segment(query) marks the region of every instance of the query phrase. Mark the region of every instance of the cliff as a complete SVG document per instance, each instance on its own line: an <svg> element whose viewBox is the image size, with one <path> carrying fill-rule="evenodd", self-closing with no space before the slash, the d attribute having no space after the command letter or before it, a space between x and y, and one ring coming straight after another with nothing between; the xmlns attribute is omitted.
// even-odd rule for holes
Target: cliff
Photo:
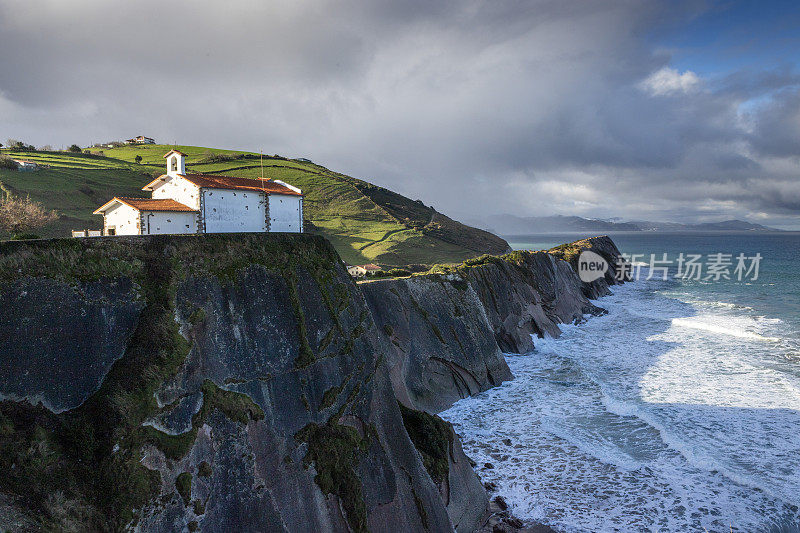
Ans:
<svg viewBox="0 0 800 533"><path fill-rule="evenodd" d="M551 255L568 263L574 271L578 271L578 261L582 251L589 250L602 257L608 263L608 269L601 278L589 283L581 282L581 290L587 298L594 299L604 296L610 293L609 287L631 279L630 265L625 262L616 246L608 236L602 236L577 241L559 246L548 251Z"/></svg>
<svg viewBox="0 0 800 533"><path fill-rule="evenodd" d="M586 315L598 315L606 312L588 301L610 293L609 286L620 283L615 273L623 267L619 263L620 252L609 237L598 237L573 243L548 252L517 251L501 256L483 256L456 266L437 267L431 274L403 279L374 281L360 284L378 327L391 341L389 361L394 388L399 399L420 409L433 412L445 409L456 400L487 389L511 377L501 353L526 353L534 349L534 338L561 335L559 324L581 322ZM590 250L602 256L610 265L605 276L590 283L583 283L577 275L577 260L582 250Z"/></svg>
<svg viewBox="0 0 800 533"><path fill-rule="evenodd" d="M471 531L485 522L489 500L450 426L433 414L460 399L512 378L501 351L528 351L533 345L530 335L559 334L558 325L601 312L585 296L603 288L583 285L569 264L545 253L516 252L499 258L489 256L427 275L355 285L328 241L311 235L234 235L176 236L0 243L0 472L0 529L29 530L73 529L163 531L184 530L239 531ZM607 238L577 245L614 253L613 243Z"/></svg>
<svg viewBox="0 0 800 533"><path fill-rule="evenodd" d="M377 281L359 284L378 328L389 342L387 348L388 363L397 398L408 406L434 413L447 408L459 399L475 394L511 378L511 373L493 337L492 330L479 297L471 285L458 276L433 274L402 279Z"/></svg>
<svg viewBox="0 0 800 533"><path fill-rule="evenodd" d="M6 243L0 249L3 321L0 332L2 410L0 446L0 488L27 517L29 529L48 529L86 523L90 529L117 529L132 525L145 532L201 528L210 531L320 531L447 530L451 528L446 509L407 433L387 376L381 340L361 295L326 240L308 236L218 236L56 241L28 244Z"/></svg>

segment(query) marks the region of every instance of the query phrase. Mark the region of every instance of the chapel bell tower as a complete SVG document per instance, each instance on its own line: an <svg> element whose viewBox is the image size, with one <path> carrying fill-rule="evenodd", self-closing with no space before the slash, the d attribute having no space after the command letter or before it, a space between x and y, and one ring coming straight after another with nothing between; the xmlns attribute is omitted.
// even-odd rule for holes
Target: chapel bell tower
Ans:
<svg viewBox="0 0 800 533"><path fill-rule="evenodd" d="M172 150L164 155L167 163L167 176L185 175L185 154L177 150Z"/></svg>

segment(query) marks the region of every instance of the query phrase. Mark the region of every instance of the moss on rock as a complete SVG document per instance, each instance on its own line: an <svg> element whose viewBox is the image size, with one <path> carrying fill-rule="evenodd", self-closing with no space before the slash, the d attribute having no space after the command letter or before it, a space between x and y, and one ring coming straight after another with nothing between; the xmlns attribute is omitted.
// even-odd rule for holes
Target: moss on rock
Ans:
<svg viewBox="0 0 800 533"><path fill-rule="evenodd" d="M185 505L188 506L191 498L192 475L187 472L183 472L177 476L175 483L176 490L183 500Z"/></svg>
<svg viewBox="0 0 800 533"><path fill-rule="evenodd" d="M9 243L3 243L2 280L15 276L7 270L10 263L22 265L26 276L42 276L67 282L88 280L105 276L133 276L137 281L146 304L123 357L114 363L99 390L76 410L57 415L43 408L22 404L8 405L16 428L10 439L0 439L0 455L12 464L28 464L27 471L15 468L20 476L0 476L0 489L27 497L30 509L45 509L48 495L60 491L76 501L76 506L87 509L90 529L119 529L135 518L135 509L144 505L159 491L159 474L144 467L140 462L138 431L144 419L157 409L153 395L164 379L174 374L188 353L189 344L179 333L174 317L175 257L160 239L130 241L109 239L77 244L60 240L31 243L27 249L15 249L9 256ZM44 458L30 452L37 449L50 451Z"/></svg>
<svg viewBox="0 0 800 533"><path fill-rule="evenodd" d="M548 250L548 253L556 257L569 263L576 261L581 252L584 248L584 241L577 241L573 243L563 244Z"/></svg>
<svg viewBox="0 0 800 533"><path fill-rule="evenodd" d="M205 380L202 387L203 397L203 406L193 419L193 426L200 427L213 409L218 409L229 419L246 425L251 420L261 420L265 416L263 410L246 394L226 390L219 387L209 380Z"/></svg>
<svg viewBox="0 0 800 533"><path fill-rule="evenodd" d="M264 412L250 397L244 394L226 390L219 387L210 380L206 380L201 387L203 394L203 403L201 409L192 417L192 428L187 432L177 435L171 435L160 431L150 426L142 426L138 431L137 435L140 445L147 443L153 445L164 453L167 458L174 460L181 459L190 451L196 440L198 429L203 426L212 412L216 409L223 413L229 419L245 425L251 420L260 420L264 418Z"/></svg>
<svg viewBox="0 0 800 533"><path fill-rule="evenodd" d="M453 431L449 424L437 416L408 408L398 403L406 430L412 442L421 455L425 467L432 479L437 483L441 483L448 478L449 471L449 463L453 440Z"/></svg>
<svg viewBox="0 0 800 533"><path fill-rule="evenodd" d="M71 238L34 241L0 241L0 284L22 278L35 277L44 277L69 283L94 281L105 278L127 277L141 282L144 272L144 263L140 249L142 245L125 239L77 239Z"/></svg>
<svg viewBox="0 0 800 533"><path fill-rule="evenodd" d="M0 412L0 437L9 436L14 433L14 426L11 420Z"/></svg>
<svg viewBox="0 0 800 533"><path fill-rule="evenodd" d="M325 495L332 494L338 497L345 511L350 528L356 533L367 532L367 516L361 482L356 471L360 455L368 449L369 438L362 438L354 428L329 421L325 425L310 424L301 429L295 436L296 441L308 444L308 450L304 458L304 464L308 466L313 464L316 471L315 481Z"/></svg>
<svg viewBox="0 0 800 533"><path fill-rule="evenodd" d="M344 384L336 387L332 387L326 390L323 395L319 410L324 410L330 407L335 403L336 399L341 392L343 388Z"/></svg>
<svg viewBox="0 0 800 533"><path fill-rule="evenodd" d="M211 477L213 473L213 469L207 461L202 461L198 467L198 476L207 478Z"/></svg>

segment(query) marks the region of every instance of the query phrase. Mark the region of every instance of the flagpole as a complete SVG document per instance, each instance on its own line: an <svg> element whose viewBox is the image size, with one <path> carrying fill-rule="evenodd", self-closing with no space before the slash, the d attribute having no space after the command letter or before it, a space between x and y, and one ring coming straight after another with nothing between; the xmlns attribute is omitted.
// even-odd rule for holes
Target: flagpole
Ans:
<svg viewBox="0 0 800 533"><path fill-rule="evenodd" d="M260 150L260 156L261 176L261 181L262 189L265 189L264 184L263 162L263 150L264 149Z"/></svg>

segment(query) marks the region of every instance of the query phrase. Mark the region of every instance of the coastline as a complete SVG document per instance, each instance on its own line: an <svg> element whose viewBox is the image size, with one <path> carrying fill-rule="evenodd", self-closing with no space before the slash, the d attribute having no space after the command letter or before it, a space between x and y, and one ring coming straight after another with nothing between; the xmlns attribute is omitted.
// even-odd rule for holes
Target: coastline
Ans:
<svg viewBox="0 0 800 533"><path fill-rule="evenodd" d="M531 335L557 335L561 326L606 313L589 300L606 293L616 280L618 250L608 237L588 239L548 252L513 252L500 257L486 256L424 275L354 284L328 242L312 236L234 234L222 236L177 236L3 243L0 248L4 334L0 352L10 364L0 368L3 458L21 465L38 438L65 443L58 467L73 477L42 474L34 462L1 492L46 494L69 489L91 521L135 521L142 531L166 531L178 522L189 528L268 528L287 520L305 527L337 530L393 528L470 531L482 526L518 528L520 522L498 510L464 454L451 426L434 415L458 400L492 389L511 378L503 352L525 353L533 346ZM85 468L83 442L69 441L74 432L97 431L103 440L90 442L93 456L104 466L121 460L144 481L134 491L120 482L103 489L115 499L96 500L94 484L100 482ZM604 257L612 268L590 284L580 281L575 268L579 252L589 249ZM70 320L91 315L95 335L114 340L104 345L60 341L59 333L77 328ZM82 372L83 387L52 387L49 383L73 383L81 361L101 360L92 373ZM0 516L43 516L7 498ZM20 344L56 359L59 365L43 366L27 357ZM154 329L169 351L154 358L150 346ZM240 514L241 504L266 511L263 515ZM47 429L43 434L29 424L39 418ZM80 485L57 485L67 479L81 479ZM24 380L12 369L27 368ZM144 396L131 395L131 390L147 390Z"/></svg>
<svg viewBox="0 0 800 533"><path fill-rule="evenodd" d="M597 531L634 530L662 527L672 530L708 529L761 530L767 523L795 532L800 519L797 515L795 444L788 429L799 423L797 395L790 393L799 373L790 355L797 347L796 324L790 312L782 322L775 313L764 316L764 307L734 297L741 291L758 294L772 290L773 277L767 277L759 289L754 285L724 287L652 280L618 288L612 295L594 302L610 312L579 326L567 327L559 338L540 341L534 354L506 358L516 379L461 403L442 414L461 435L465 451L479 464L476 470L490 483L505 477L498 490L523 519L535 519L550 510L548 525ZM652 494L652 501L645 507L636 494ZM774 265L765 275L785 273Z"/></svg>
<svg viewBox="0 0 800 533"><path fill-rule="evenodd" d="M617 272L624 267L618 263L619 252L609 237L598 237L561 246L549 252L517 252L498 258L489 258L437 273L402 279L373 281L360 284L379 329L386 332L392 345L388 361L395 395L406 406L434 413L450 408L455 401L501 386L508 378L496 379L500 374L489 370L501 363L506 368L506 356L530 352L541 336L555 337L559 335L564 324L578 324L607 312L589 301L610 293L610 287L621 282ZM481 500L490 501L480 527L504 531L552 531L548 526L529 520L522 521L494 501L497 495L490 484L484 484L487 493ZM582 282L577 275L577 257L586 249L602 256L611 266L606 274L591 282ZM452 484L439 487L444 501L450 501L454 491ZM454 323L463 328L464 323L474 324L471 334L454 330ZM495 341L487 345L482 335L493 336ZM433 403L429 393L436 390Z"/></svg>

